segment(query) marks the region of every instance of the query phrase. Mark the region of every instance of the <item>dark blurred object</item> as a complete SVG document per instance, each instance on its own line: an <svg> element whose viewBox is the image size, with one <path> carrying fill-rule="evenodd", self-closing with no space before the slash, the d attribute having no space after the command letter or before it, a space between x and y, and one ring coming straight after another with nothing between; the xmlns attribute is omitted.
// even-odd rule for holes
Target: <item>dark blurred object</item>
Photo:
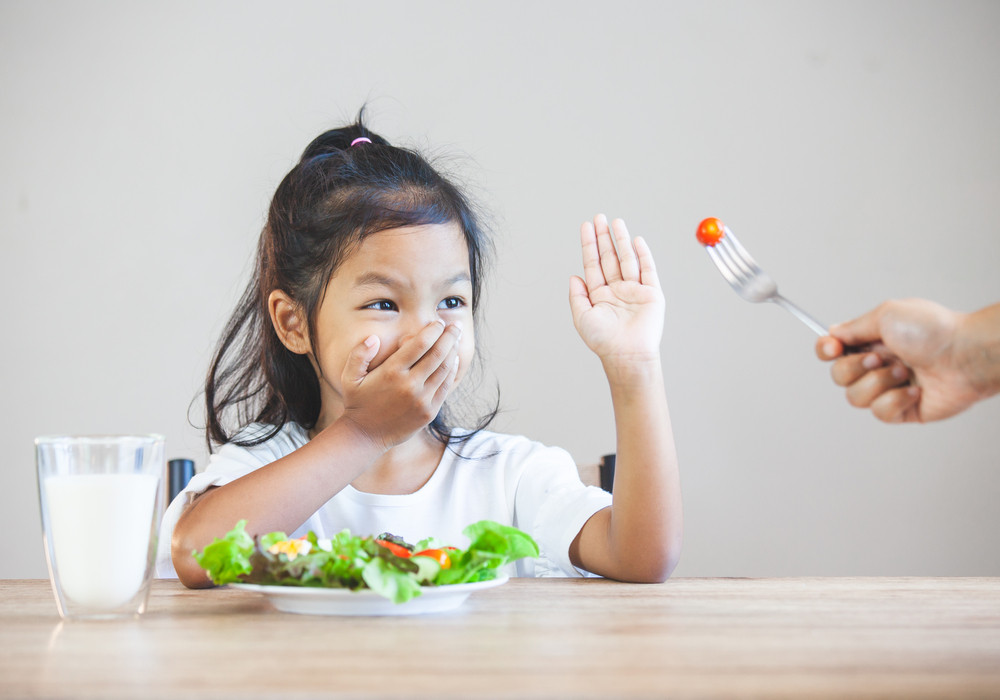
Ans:
<svg viewBox="0 0 1000 700"><path fill-rule="evenodd" d="M179 492L183 490L192 477L194 476L195 470L194 462L189 459L173 459L168 462L168 483L169 487L168 500L168 504L173 501Z"/></svg>
<svg viewBox="0 0 1000 700"><path fill-rule="evenodd" d="M613 486L616 458L616 454L603 455L599 464L599 479L601 488L611 493Z"/></svg>

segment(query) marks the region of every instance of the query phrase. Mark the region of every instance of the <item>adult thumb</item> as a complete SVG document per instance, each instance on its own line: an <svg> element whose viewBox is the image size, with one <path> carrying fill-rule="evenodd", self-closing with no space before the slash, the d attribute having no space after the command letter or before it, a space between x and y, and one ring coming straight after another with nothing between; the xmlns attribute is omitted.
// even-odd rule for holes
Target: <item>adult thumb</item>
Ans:
<svg viewBox="0 0 1000 700"><path fill-rule="evenodd" d="M377 354L380 347L380 340L378 336L372 334L350 352L342 377L345 383L357 384L361 382L368 373L370 364Z"/></svg>
<svg viewBox="0 0 1000 700"><path fill-rule="evenodd" d="M885 308L883 304L874 309L852 320L831 326L829 330L830 335L838 339L846 346L857 346L880 341L882 336L881 323Z"/></svg>

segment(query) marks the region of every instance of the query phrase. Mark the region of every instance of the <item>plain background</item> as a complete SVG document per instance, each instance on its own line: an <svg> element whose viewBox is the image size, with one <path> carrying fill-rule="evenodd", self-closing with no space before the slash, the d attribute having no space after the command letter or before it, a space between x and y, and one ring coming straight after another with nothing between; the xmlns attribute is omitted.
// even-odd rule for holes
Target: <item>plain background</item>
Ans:
<svg viewBox="0 0 1000 700"><path fill-rule="evenodd" d="M245 280L269 200L277 183L315 134L350 119L367 101L371 126L391 140L439 156L490 212L498 248L481 341L487 360L483 397L498 383L504 410L495 427L568 448L582 465L615 448L610 402L600 366L575 334L567 304L568 277L579 270L578 225L599 211L624 218L653 248L668 301L662 358L682 471L686 520L685 549L677 576L878 575L1000 575L1000 399L938 425L888 426L849 406L813 353L814 335L778 307L746 304L729 289L693 236L700 219L716 215L729 224L789 297L828 323L848 319L891 297L921 296L967 312L1000 300L1000 4L993 2L510 2L498 3L2 2L0 6L0 279L3 322L0 521L0 577L44 577L32 439L48 433L163 432L170 457L189 456L205 468L199 392L213 346Z"/></svg>

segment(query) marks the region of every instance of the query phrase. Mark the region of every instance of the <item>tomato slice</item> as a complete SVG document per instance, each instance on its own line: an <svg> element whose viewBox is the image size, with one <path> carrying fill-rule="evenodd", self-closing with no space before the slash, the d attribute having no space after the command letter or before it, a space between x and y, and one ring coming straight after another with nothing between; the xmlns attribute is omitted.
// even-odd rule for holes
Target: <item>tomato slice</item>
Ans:
<svg viewBox="0 0 1000 700"><path fill-rule="evenodd" d="M404 558L408 558L413 554L410 550L402 546L386 540L376 539L376 543L384 547L397 556Z"/></svg>
<svg viewBox="0 0 1000 700"><path fill-rule="evenodd" d="M725 225L719 219L711 217L703 220L699 225L697 231L697 238L700 243L705 246L714 246L720 241L724 234Z"/></svg>
<svg viewBox="0 0 1000 700"><path fill-rule="evenodd" d="M445 569L450 568L451 562L448 553L443 549L432 548L417 552L412 556L423 556L431 558L438 562ZM452 547L446 549L456 549Z"/></svg>

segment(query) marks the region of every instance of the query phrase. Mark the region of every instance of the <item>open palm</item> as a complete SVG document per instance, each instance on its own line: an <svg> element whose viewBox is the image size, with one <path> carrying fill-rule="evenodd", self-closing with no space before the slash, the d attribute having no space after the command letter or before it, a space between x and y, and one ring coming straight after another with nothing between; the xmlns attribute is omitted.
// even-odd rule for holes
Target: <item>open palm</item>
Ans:
<svg viewBox="0 0 1000 700"><path fill-rule="evenodd" d="M663 327L664 300L650 250L642 238L631 239L624 222L618 219L610 226L604 215L599 215L581 226L581 244L585 277L572 277L570 283L570 303L575 326L587 346L603 360L652 357L658 353Z"/></svg>

